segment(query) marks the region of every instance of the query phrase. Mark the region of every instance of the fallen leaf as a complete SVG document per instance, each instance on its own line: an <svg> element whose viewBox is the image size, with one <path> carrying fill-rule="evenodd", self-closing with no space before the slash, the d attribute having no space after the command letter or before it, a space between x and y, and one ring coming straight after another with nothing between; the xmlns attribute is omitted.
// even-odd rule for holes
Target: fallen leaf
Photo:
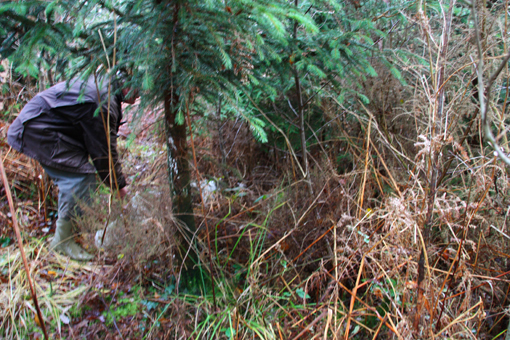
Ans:
<svg viewBox="0 0 510 340"><path fill-rule="evenodd" d="M36 324L40 327L41 327L41 320L40 322L39 318L37 314L34 314L34 320Z"/></svg>
<svg viewBox="0 0 510 340"><path fill-rule="evenodd" d="M69 316L68 318L66 315L62 314L60 316L61 321L65 324L68 325L70 322Z"/></svg>
<svg viewBox="0 0 510 340"><path fill-rule="evenodd" d="M85 319L83 320L75 326L74 325L74 329L79 329L85 327L87 327L89 322L87 319Z"/></svg>

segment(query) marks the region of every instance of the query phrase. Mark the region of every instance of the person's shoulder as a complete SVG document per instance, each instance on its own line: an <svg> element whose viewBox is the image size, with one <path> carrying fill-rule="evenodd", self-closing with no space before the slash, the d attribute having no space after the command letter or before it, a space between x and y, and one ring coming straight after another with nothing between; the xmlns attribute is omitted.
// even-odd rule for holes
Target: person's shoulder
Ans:
<svg viewBox="0 0 510 340"><path fill-rule="evenodd" d="M78 78L74 78L67 81L60 82L45 90L39 93L37 96L43 99L51 107L69 106L83 103L98 102L97 98L98 98L96 87L90 85L90 79L86 80Z"/></svg>

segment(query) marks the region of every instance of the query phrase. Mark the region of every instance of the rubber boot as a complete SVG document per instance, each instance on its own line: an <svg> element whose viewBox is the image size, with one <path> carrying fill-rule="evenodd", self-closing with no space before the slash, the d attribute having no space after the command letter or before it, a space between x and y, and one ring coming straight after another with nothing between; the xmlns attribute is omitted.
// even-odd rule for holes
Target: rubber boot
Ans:
<svg viewBox="0 0 510 340"><path fill-rule="evenodd" d="M94 256L85 251L81 246L77 244L74 240L72 229L73 229L71 220L58 219L56 223L57 227L56 228L55 235L53 239L50 244L50 249L58 252L70 257L71 259L81 261L88 261L94 258Z"/></svg>

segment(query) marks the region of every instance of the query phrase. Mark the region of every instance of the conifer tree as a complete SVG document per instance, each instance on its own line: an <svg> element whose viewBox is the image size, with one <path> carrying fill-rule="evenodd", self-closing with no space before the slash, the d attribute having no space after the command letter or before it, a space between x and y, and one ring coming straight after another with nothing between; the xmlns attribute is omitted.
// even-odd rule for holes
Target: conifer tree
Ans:
<svg viewBox="0 0 510 340"><path fill-rule="evenodd" d="M40 72L35 61L46 55L66 65L65 78L80 75L85 78L94 73L106 73L113 75L120 71L130 70L133 75L127 85L141 89L147 103L164 102L167 129L169 177L173 199L173 211L186 225L188 241L192 239L196 231L194 220L190 188L191 177L187 145L189 116L197 102L216 102L219 94L232 104L241 96L249 96L248 105L255 104L251 100L284 98L300 118L299 129L306 175L306 152L305 114L307 106L320 101L322 92L335 93L340 102L349 91L363 101L368 100L358 91L339 86L356 76L377 75L368 60L375 51L373 37L384 37L384 33L376 29L371 19L357 13L354 19L349 5L333 0L319 0L291 3L281 0L241 0L226 2L218 0L152 0L80 1L62 0L49 2L36 0L24 2L6 1L0 7L0 19L3 57L9 57L19 71L37 78ZM248 110L239 110L239 114L249 123L257 139L265 139L264 121Z"/></svg>
<svg viewBox="0 0 510 340"><path fill-rule="evenodd" d="M278 126L287 126L290 140L302 150L302 164L306 170L306 157L307 141L318 138L314 132L324 128L325 122L321 107L325 99L343 104L347 100L354 103L358 101L367 104L369 100L363 93L360 80L378 76L373 63L387 67L397 79L404 81L399 71L391 62L391 56L399 51L383 49L383 43L392 27L398 26L401 16L398 11L404 6L406 2L395 2L391 7L389 2L369 1L356 5L352 3L326 0L294 1L294 5L310 24L305 26L290 19L287 45L280 45L280 58L271 60L271 66L266 66L269 81L263 84L268 94L266 83L270 83L273 95L266 106L269 116ZM394 18L397 25L393 24L379 13L386 13L388 17ZM254 91L261 91L254 86Z"/></svg>
<svg viewBox="0 0 510 340"><path fill-rule="evenodd" d="M310 25L309 20L286 2L277 0L237 1L226 4L220 0L198 1L166 0L144 1L123 0L108 2L100 0L82 1L63 1L53 2L36 1L24 3L8 2L2 4L3 23L7 29L2 32L4 51L23 71L24 56L39 51L44 46L55 45L53 52L61 58L67 58L69 65L68 78L81 73L82 78L101 71L114 74L123 69L133 70L133 76L128 85L141 89L146 99L153 102L164 102L168 144L169 174L173 194L173 210L186 225L188 239L193 239L195 228L190 190L190 171L187 144L187 127L186 120L198 95L204 100L216 101L219 92L232 100L248 82L257 82L265 77L266 68L254 69L254 59L270 61L278 58L279 47L287 44L286 23L290 18L306 26ZM244 115L255 131L261 136L261 121ZM58 19L51 20L52 11L58 12ZM23 17L25 13L32 13L27 19ZM272 44L266 44L266 40L271 40ZM28 73L33 68L27 66Z"/></svg>

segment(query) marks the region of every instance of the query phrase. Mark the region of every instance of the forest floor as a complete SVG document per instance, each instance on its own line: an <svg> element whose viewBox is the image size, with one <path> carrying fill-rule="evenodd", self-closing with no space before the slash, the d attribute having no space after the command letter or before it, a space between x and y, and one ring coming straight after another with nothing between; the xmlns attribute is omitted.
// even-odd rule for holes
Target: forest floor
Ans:
<svg viewBox="0 0 510 340"><path fill-rule="evenodd" d="M15 200L17 218L22 230L25 251L44 320L38 319L13 231L7 200L0 201L1 227L0 250L0 337L6 339L43 339L42 322L51 338L74 339L427 339L494 339L503 338L508 323L504 308L508 303L509 243L500 229L466 230L463 241L451 242L448 228L436 232L444 241L427 246L430 259L419 255L426 246L415 218L423 196L416 196L396 179L386 177L364 178L358 170L340 176L324 162L312 175L313 195L309 194L307 185L293 173L291 160L261 158L247 128L233 124L229 129L225 143L230 146L226 164L218 164L211 160L221 158L218 144L213 135L204 134L195 139L201 180L203 200L196 198L195 207L203 280L190 288L177 283L183 268L176 260L181 227L171 212L164 146L155 113L137 124L136 138L131 140L129 127L120 131L124 169L131 183L129 200L111 202L104 187L95 196L95 201L78 223L83 231L80 242L97 257L90 263L79 263L49 251L48 246L54 230L56 189L48 186L40 168L34 161L12 151L5 143L6 124L1 125L0 146ZM473 209L479 218L496 225L504 224L506 211L483 198ZM113 244L107 250L94 248L94 233L106 225L117 231ZM461 219L461 207L452 205L442 195L443 213L438 219ZM211 267L214 285L206 278ZM356 196L362 186L366 196Z"/></svg>

